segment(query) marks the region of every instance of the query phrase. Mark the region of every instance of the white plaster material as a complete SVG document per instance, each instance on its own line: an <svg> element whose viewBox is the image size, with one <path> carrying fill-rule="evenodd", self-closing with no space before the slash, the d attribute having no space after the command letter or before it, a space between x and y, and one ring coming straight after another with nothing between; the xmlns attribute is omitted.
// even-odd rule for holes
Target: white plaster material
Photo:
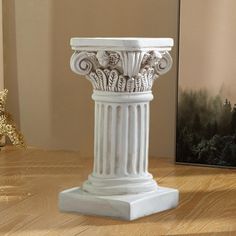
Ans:
<svg viewBox="0 0 236 236"><path fill-rule="evenodd" d="M158 39L150 38L71 38L71 46L75 51L70 60L71 69L77 74L86 76L93 86L93 93L92 98L95 102L94 160L93 170L81 187L67 190L60 193L59 204L60 209L64 211L75 211L87 214L110 216L130 220L175 207L178 203L178 191L174 189L163 188L159 187L148 170L149 119L149 104L153 97L151 90L154 82L159 76L167 72L172 67L172 60L169 52L173 43L172 39L164 38Z"/></svg>
<svg viewBox="0 0 236 236"><path fill-rule="evenodd" d="M60 209L67 212L78 212L89 215L109 216L115 218L119 218L125 220L133 220L141 217L170 209L176 207L178 203L179 194L177 190L168 188L159 187L154 191L145 193L125 195L105 196L100 196L89 194L77 187L70 189L66 190L60 193L59 197L59 201Z"/></svg>
<svg viewBox="0 0 236 236"><path fill-rule="evenodd" d="M141 51L159 48L163 47L164 48L171 50L172 45L173 46L174 42L172 38L134 38L130 37L116 38L85 38L87 37L82 38L82 37L78 38L74 37L76 38L71 38L71 39L70 43L73 50L80 50L90 51L95 49L96 50L103 48L103 49L108 50L113 49L111 50L128 51L135 51L139 50Z"/></svg>

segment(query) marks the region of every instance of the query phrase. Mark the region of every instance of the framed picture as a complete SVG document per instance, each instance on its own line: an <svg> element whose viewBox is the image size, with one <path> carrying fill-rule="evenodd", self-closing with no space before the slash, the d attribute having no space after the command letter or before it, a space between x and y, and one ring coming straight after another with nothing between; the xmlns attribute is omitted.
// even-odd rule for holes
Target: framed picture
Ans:
<svg viewBox="0 0 236 236"><path fill-rule="evenodd" d="M178 93L176 148L176 163L182 163L199 164L216 166L231 167L236 167L236 55L235 51L236 33L236 29L235 25L236 19L236 2L231 0L225 1L220 1L210 0L181 0L180 15L180 35L179 58Z"/></svg>

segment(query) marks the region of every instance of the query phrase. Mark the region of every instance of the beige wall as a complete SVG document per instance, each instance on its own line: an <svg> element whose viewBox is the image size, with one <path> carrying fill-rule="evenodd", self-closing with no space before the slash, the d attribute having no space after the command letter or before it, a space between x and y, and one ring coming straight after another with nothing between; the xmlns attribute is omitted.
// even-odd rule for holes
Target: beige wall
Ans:
<svg viewBox="0 0 236 236"><path fill-rule="evenodd" d="M214 94L220 94L222 98L227 98L231 100L231 102L236 102L236 71L235 66L236 56L235 52L236 32L235 22L236 22L236 0L181 0L181 12L180 57L180 76L181 84L184 88L195 87L195 89L203 88L207 88ZM190 10L194 8L194 12Z"/></svg>
<svg viewBox="0 0 236 236"><path fill-rule="evenodd" d="M177 45L178 17L178 0L88 0L84 1L80 0L4 0L4 40L6 67L6 87L10 89L9 109L15 116L30 145L53 149L57 148L61 149L80 150L81 154L88 156L93 155L93 103L91 99L92 87L84 77L79 77L72 73L69 67L69 60L72 53L69 44L70 37L77 36L128 36L159 37L173 37ZM176 57L176 45L172 53L174 61L173 69L156 83L153 90L155 98L151 106L150 154L157 156L174 156L175 113Z"/></svg>

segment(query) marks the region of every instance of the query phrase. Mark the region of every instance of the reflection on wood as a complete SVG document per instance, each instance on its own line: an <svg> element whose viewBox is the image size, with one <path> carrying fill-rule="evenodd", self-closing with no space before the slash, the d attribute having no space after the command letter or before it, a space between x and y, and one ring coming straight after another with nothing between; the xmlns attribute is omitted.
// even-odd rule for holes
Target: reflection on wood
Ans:
<svg viewBox="0 0 236 236"><path fill-rule="evenodd" d="M150 171L161 186L173 187L180 189L180 204L176 209L156 214L131 222L127 222L100 217L85 216L77 214L59 213L57 203L58 193L66 188L81 185L83 180L86 179L92 167L92 158L80 157L77 152L55 151L45 151L32 148L26 151L7 148L0 152L0 235L33 235L37 236L46 235L67 235L128 235L132 236L147 235L193 235L203 233L203 235L236 235L236 203L235 199L236 193L236 170L174 165L169 158L150 158Z"/></svg>

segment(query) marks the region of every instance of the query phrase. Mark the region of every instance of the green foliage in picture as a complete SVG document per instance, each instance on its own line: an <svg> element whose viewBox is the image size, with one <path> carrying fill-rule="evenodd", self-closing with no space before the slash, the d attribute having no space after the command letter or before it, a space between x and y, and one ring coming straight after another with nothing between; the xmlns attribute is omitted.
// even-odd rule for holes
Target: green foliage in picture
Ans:
<svg viewBox="0 0 236 236"><path fill-rule="evenodd" d="M188 90L180 90L179 92L178 107L177 136L177 162L186 162L212 165L231 166L236 166L236 104L232 104L228 99L223 100L220 96L212 96L205 90L194 91Z"/></svg>

